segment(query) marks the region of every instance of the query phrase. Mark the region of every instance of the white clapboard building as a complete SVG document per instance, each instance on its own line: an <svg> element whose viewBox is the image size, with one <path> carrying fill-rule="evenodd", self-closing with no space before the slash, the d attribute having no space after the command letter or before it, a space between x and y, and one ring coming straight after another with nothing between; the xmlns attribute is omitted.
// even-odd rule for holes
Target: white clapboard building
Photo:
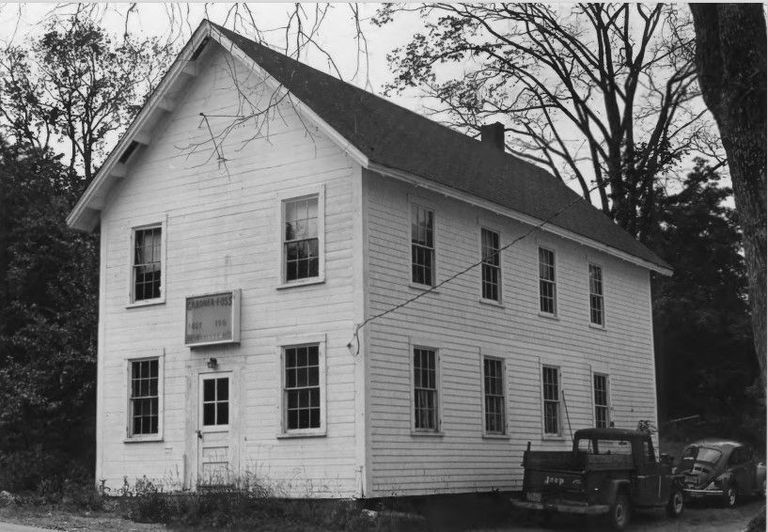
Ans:
<svg viewBox="0 0 768 532"><path fill-rule="evenodd" d="M504 152L501 124L485 127L482 141L472 139L207 21L201 24L68 217L70 227L101 233L97 413L97 482L114 489L143 476L170 489L194 489L202 483L258 482L279 494L301 497L369 497L520 489L521 457L528 440L537 449L565 449L572 430L595 425L634 428L639 420L657 420L649 272L669 273L669 266L547 172Z"/></svg>

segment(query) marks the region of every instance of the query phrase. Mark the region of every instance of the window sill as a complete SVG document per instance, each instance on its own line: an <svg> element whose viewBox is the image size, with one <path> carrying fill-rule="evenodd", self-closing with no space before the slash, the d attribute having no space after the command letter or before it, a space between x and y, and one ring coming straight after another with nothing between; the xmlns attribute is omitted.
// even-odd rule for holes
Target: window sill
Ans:
<svg viewBox="0 0 768 532"><path fill-rule="evenodd" d="M411 429L411 436L418 437L430 437L434 438L435 437L440 438L444 437L445 433L441 431L429 431L425 430L423 431Z"/></svg>
<svg viewBox="0 0 768 532"><path fill-rule="evenodd" d="M428 285L419 284L419 283L410 282L408 285L410 289L415 289L423 292L427 292L437 294L440 292L432 286Z"/></svg>
<svg viewBox="0 0 768 532"><path fill-rule="evenodd" d="M136 436L128 437L124 438L123 443L134 443L157 442L162 442L164 438L160 435L149 435L145 436Z"/></svg>
<svg viewBox="0 0 768 532"><path fill-rule="evenodd" d="M538 316L544 318L552 320L558 321L561 319L557 316L559 315L548 313L543 312L539 311Z"/></svg>
<svg viewBox="0 0 768 532"><path fill-rule="evenodd" d="M511 435L507 434L497 434L483 433L482 436L483 439L494 440L509 440Z"/></svg>
<svg viewBox="0 0 768 532"><path fill-rule="evenodd" d="M603 331L605 332L606 331L606 327L604 325L600 325L596 324L590 322L589 327L592 329Z"/></svg>
<svg viewBox="0 0 768 532"><path fill-rule="evenodd" d="M546 434L542 436L542 440L545 441L566 441L566 437L562 435Z"/></svg>
<svg viewBox="0 0 768 532"><path fill-rule="evenodd" d="M326 432L324 429L322 430L300 431L280 433L276 435L276 439L284 439L307 438L313 438L326 437Z"/></svg>
<svg viewBox="0 0 768 532"><path fill-rule="evenodd" d="M321 284L325 283L325 279L324 276L315 278L300 280L301 281L284 282L276 287L277 290L282 290L297 287L307 286Z"/></svg>
<svg viewBox="0 0 768 532"><path fill-rule="evenodd" d="M479 298L479 303L485 305L492 306L504 309L505 307L501 302L494 300L487 299L483 298Z"/></svg>
<svg viewBox="0 0 768 532"><path fill-rule="evenodd" d="M129 309L134 308L147 307L156 305L165 304L165 297L161 297L163 298L159 298L148 300L142 300L127 304L125 308Z"/></svg>

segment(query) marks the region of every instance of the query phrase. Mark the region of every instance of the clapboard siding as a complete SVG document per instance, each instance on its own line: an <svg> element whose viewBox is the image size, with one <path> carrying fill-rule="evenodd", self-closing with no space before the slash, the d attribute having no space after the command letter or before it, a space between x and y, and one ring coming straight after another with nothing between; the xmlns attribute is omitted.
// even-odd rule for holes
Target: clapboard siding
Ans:
<svg viewBox="0 0 768 532"><path fill-rule="evenodd" d="M571 429L593 425L592 371L610 374L612 417L617 427L635 427L639 419L655 419L656 412L648 270L539 230L502 254L502 306L480 303L480 268L475 269L406 306L367 325L370 426L370 480L373 495L406 495L498 489L519 489L522 480L521 459L527 440L539 449L563 449L569 445L569 426L563 409L562 438L543 438L540 365L559 365ZM500 232L502 245L527 232L530 227L472 206L364 170L364 195L367 229L367 316L375 315L419 293L419 289L410 287L410 234L409 203L413 200L435 208L437 282L480 260L480 228L486 227ZM439 349L441 437L411 434L411 357L409 340ZM483 437L481 356L503 357L506 365L507 438ZM538 315L538 245L556 251L558 319ZM588 262L595 262L603 267L606 317L605 330L589 326Z"/></svg>
<svg viewBox="0 0 768 532"><path fill-rule="evenodd" d="M199 75L177 94L176 111L164 116L152 133L152 143L132 156L128 177L115 187L102 214L102 287L99 393L100 421L97 474L113 490L122 486L124 475L130 482L145 476L169 487L179 487L193 480L196 456L196 406L191 398L208 357L216 357L222 370L234 370L233 419L240 427L232 430L241 475L250 475L282 496L352 496L360 492L355 410L356 362L346 347L353 326L355 299L362 297L353 287L355 212L353 207L355 181L360 179L361 168L320 132L299 119L287 100L269 122L269 139L254 138L254 121L233 129L221 147L227 163L217 163L201 113L228 115L240 113L230 68L232 60L213 42L199 61ZM278 439L281 371L278 342L306 334L326 334L326 437ZM319 184L325 187L325 283L280 290L280 198ZM190 350L183 345L185 297L230 289L242 289L241 345ZM126 443L127 359L161 355L164 367L163 442ZM128 308L131 227L161 221L166 222L165 304ZM264 103L272 92L245 66L237 63L240 86L253 101ZM213 132L220 132L232 119L209 117Z"/></svg>

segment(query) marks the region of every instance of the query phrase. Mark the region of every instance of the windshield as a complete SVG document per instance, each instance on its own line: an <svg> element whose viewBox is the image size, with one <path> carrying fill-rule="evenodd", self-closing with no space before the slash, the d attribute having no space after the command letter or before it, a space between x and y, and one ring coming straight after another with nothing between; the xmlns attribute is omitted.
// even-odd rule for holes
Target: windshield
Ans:
<svg viewBox="0 0 768 532"><path fill-rule="evenodd" d="M579 439L577 442L577 450L591 454L609 455L611 454L632 455L632 448L631 443L627 440L615 440L593 439Z"/></svg>
<svg viewBox="0 0 768 532"><path fill-rule="evenodd" d="M710 463L713 464L719 460L722 454L719 450L712 448L691 446L685 449L683 453L683 459L692 459L697 461Z"/></svg>

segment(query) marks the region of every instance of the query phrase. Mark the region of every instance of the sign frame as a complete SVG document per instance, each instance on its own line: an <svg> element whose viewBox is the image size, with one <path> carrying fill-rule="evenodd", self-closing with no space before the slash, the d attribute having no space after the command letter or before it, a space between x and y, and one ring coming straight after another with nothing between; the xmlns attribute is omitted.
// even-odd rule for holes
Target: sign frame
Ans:
<svg viewBox="0 0 768 532"><path fill-rule="evenodd" d="M185 297L184 342L185 347L191 348L233 344L239 344L241 329L240 325L241 307L241 289L229 290L219 291ZM232 296L232 307L229 316L231 327L231 338L216 340L205 340L193 342L187 342L187 328L189 317L187 306L190 299L198 299L207 297L224 296Z"/></svg>

